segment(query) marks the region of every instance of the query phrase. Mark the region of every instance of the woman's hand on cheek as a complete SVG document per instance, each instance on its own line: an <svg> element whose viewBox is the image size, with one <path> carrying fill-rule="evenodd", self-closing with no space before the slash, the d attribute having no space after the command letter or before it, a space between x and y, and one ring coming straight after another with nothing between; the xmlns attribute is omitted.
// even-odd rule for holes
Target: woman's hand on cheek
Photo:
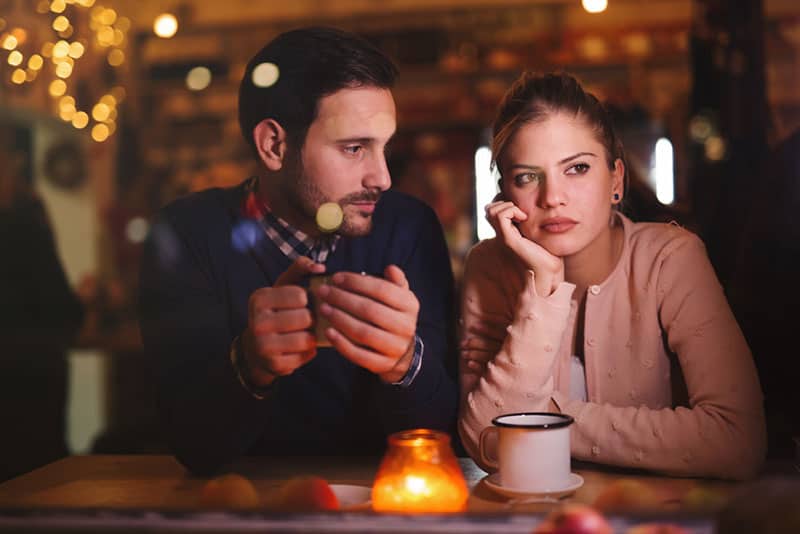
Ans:
<svg viewBox="0 0 800 534"><path fill-rule="evenodd" d="M527 267L535 272L535 281L537 293L541 296L548 297L564 279L564 266L563 259L552 254L537 243L522 235L516 223L525 221L529 216L512 202L500 200L486 205L486 217L494 229L499 239L523 261Z"/></svg>

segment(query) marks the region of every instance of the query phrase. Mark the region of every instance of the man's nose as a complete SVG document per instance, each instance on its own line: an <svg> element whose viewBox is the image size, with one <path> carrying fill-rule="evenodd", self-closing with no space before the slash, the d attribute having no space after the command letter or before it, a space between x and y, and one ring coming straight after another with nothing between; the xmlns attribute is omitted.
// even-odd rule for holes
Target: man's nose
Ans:
<svg viewBox="0 0 800 534"><path fill-rule="evenodd" d="M382 191L388 190L391 185L391 178L385 156L382 151L371 159L371 164L366 173L363 180L363 185L368 188L372 189L376 188Z"/></svg>

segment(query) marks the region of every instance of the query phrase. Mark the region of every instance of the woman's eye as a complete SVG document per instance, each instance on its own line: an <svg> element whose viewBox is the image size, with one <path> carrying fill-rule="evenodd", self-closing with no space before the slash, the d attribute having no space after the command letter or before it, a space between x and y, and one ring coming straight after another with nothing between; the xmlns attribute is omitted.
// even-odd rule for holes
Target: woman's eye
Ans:
<svg viewBox="0 0 800 534"><path fill-rule="evenodd" d="M517 186L521 186L533 183L533 184L537 184L541 181L542 177L540 173L528 172L530 173L522 173L514 176L514 181Z"/></svg>
<svg viewBox="0 0 800 534"><path fill-rule="evenodd" d="M585 174L590 168L589 164L583 163L579 163L572 166L567 169L566 174Z"/></svg>

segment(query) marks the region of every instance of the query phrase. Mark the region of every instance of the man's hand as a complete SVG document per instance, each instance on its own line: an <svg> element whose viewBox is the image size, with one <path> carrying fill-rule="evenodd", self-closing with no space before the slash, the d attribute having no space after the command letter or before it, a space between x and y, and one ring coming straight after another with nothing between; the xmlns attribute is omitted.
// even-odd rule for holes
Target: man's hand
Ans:
<svg viewBox="0 0 800 534"><path fill-rule="evenodd" d="M251 294L248 306L248 327L243 334L243 347L246 379L253 384L260 387L270 384L279 376L289 375L316 355L316 343L313 335L309 330L313 322L311 314L307 307L308 296L305 288L296 285L305 275L324 273L325 265L314 263L310 258L300 257L279 277L274 286L259 289Z"/></svg>
<svg viewBox="0 0 800 534"><path fill-rule="evenodd" d="M384 271L385 279L349 272L339 272L332 276L332 285L323 285L318 288L316 295L321 301L320 312L328 318L331 326L325 330L325 335L337 351L354 363L376 374L385 382L399 382L408 370L414 354L414 340L419 309L419 301L409 288L408 282L402 270L391 264Z"/></svg>
<svg viewBox="0 0 800 534"><path fill-rule="evenodd" d="M512 202L501 200L490 203L486 207L486 218L495 230L499 239L525 263L527 267L535 273L536 294L546 297L552 293L564 279L564 264L563 259L552 254L539 244L523 236L515 223L527 220L527 214Z"/></svg>

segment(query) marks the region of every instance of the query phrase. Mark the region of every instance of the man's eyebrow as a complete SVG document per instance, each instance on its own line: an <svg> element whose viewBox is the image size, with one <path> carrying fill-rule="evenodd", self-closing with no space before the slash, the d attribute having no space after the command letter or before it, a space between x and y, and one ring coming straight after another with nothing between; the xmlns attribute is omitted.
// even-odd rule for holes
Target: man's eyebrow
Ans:
<svg viewBox="0 0 800 534"><path fill-rule="evenodd" d="M583 156L588 156L597 157L597 155L593 153L589 152L580 152L578 153L563 159L558 162L558 164L564 164L570 161L580 157Z"/></svg>
<svg viewBox="0 0 800 534"><path fill-rule="evenodd" d="M375 138L369 137L354 137L350 138L335 139L336 143L344 144L351 143L366 144L375 141Z"/></svg>
<svg viewBox="0 0 800 534"><path fill-rule="evenodd" d="M368 144L376 142L378 140L374 137L364 136L362 137L350 137L346 138L336 139L335 142L339 144L348 144L352 143L361 144ZM388 144L395 139L395 135L393 132L392 136L387 139L386 144Z"/></svg>

